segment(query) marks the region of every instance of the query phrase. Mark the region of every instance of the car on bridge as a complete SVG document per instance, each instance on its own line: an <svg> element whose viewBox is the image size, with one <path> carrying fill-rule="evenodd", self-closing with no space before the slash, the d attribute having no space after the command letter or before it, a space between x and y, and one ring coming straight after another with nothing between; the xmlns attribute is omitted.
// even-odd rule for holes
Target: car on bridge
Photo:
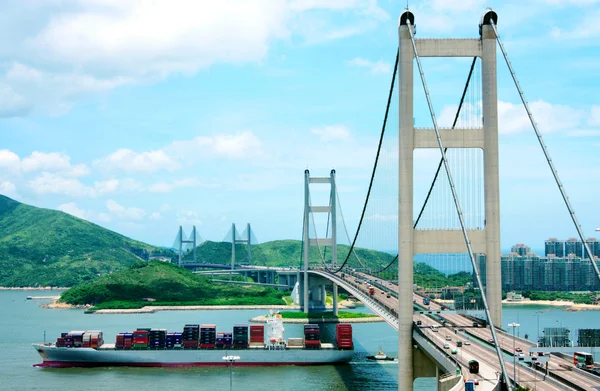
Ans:
<svg viewBox="0 0 600 391"><path fill-rule="evenodd" d="M486 341L492 345L495 345L495 343L493 339L491 338L490 338Z"/></svg>
<svg viewBox="0 0 600 391"><path fill-rule="evenodd" d="M452 339L450 335L446 335L445 339L448 341L451 341Z"/></svg>
<svg viewBox="0 0 600 391"><path fill-rule="evenodd" d="M520 347L516 347L515 350L515 352L520 353L522 352L522 349Z"/></svg>
<svg viewBox="0 0 600 391"><path fill-rule="evenodd" d="M466 340L463 342L465 346L466 345L470 345L470 340L466 339L468 340Z"/></svg>
<svg viewBox="0 0 600 391"><path fill-rule="evenodd" d="M451 354L456 355L457 353L457 349L452 349L451 352Z"/></svg>
<svg viewBox="0 0 600 391"><path fill-rule="evenodd" d="M444 343L443 348L445 349L449 349L450 347L448 343Z"/></svg>

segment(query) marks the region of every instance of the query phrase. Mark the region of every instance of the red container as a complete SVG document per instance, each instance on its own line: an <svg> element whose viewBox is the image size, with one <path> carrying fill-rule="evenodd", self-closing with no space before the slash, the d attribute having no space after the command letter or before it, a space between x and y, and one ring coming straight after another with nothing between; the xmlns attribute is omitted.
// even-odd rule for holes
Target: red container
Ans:
<svg viewBox="0 0 600 391"><path fill-rule="evenodd" d="M189 341L183 341L183 347L186 348L198 348L198 340L193 340Z"/></svg>
<svg viewBox="0 0 600 391"><path fill-rule="evenodd" d="M130 338L128 338L124 340L124 349L131 349L132 345L132 339Z"/></svg>
<svg viewBox="0 0 600 391"><path fill-rule="evenodd" d="M200 348L203 349L213 349L215 348L215 344L200 344Z"/></svg>

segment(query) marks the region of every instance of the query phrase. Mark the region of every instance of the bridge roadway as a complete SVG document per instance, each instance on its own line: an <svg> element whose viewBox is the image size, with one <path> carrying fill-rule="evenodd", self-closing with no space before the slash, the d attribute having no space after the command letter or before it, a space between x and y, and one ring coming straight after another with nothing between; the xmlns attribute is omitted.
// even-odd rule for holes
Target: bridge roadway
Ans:
<svg viewBox="0 0 600 391"><path fill-rule="evenodd" d="M574 368L572 361L552 354L548 367L551 376L562 382L558 390L571 389L589 391L600 391L600 378L592 374ZM492 338L489 328L473 328L471 320L460 314L437 315L453 324L455 328L464 330L454 334L465 339L475 337L477 343L469 346L477 345L480 350L479 361L497 361L494 348L487 341ZM543 367L539 367L537 371L517 363L517 379L519 383L535 389L556 389L551 378L544 376ZM511 379L513 372L513 336L505 331L497 328L497 334L500 339L500 348L511 357L504 360ZM364 273L355 273L360 279L379 280L378 285L393 292L397 293L398 289L397 284L382 280ZM522 348L525 355L529 355L529 348L538 346L530 341L520 339L517 345ZM443 310L442 306L432 300L429 309L434 311ZM422 296L415 293L412 297L417 304L422 300ZM427 326L432 324L432 319L425 315L421 315L428 320ZM424 326L426 324L421 317ZM382 292L380 288L376 291ZM527 377L522 377L524 373Z"/></svg>
<svg viewBox="0 0 600 391"><path fill-rule="evenodd" d="M446 339L439 336L438 333L432 333L430 329L420 328L420 333L431 343L433 343L442 356L446 356L450 363L445 369L450 373L457 369L457 362L462 368L462 373L465 379L470 380L477 379L480 384L477 389L480 391L495 390L498 381L497 374L498 371L496 367L478 359L476 355L471 352L463 352L462 355L449 355L449 350L443 348ZM381 315L386 321L389 324L397 330L398 328L396 310L398 303L396 297L392 296L388 297L379 290L377 295L370 300L368 290L365 284L359 284L355 282L356 278L347 274L343 279L337 275L332 275L325 271L319 271L311 270L311 273L321 275L333 280L343 280L352 290L356 290L362 297L357 296L361 301L375 312ZM471 374L468 370L468 360L477 359L480 361L480 374ZM415 320L422 319L426 319L426 317L421 315L415 315ZM559 388L555 389L548 388L548 390L555 391L559 391Z"/></svg>

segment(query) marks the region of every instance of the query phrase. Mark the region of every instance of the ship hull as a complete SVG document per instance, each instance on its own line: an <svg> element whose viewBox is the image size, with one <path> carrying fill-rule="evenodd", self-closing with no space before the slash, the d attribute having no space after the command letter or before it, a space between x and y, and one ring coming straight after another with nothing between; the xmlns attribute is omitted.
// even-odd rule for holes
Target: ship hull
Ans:
<svg viewBox="0 0 600 391"><path fill-rule="evenodd" d="M43 359L42 363L34 366L45 367L103 367L112 366L147 367L189 367L212 366L229 366L229 362L222 360L224 356L232 355L239 356L239 360L235 360L235 366L270 366L293 365L325 365L349 362L353 356L354 350L320 349L305 349L291 348L276 350L270 350L262 348L256 348L229 350L127 350L80 348L68 348L34 344L35 348Z"/></svg>

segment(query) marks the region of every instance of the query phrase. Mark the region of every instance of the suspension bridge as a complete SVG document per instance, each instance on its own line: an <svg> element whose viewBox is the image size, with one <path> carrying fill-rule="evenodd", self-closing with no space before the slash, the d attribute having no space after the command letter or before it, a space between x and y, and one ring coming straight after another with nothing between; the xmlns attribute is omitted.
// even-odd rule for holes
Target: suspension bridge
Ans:
<svg viewBox="0 0 600 391"><path fill-rule="evenodd" d="M324 309L326 289L331 288L336 313L338 287L342 287L378 314L398 332L398 390L413 390L413 381L420 377L436 377L439 390L462 390L465 380L478 380L480 390L514 389L518 385L541 390L598 390L599 378L573 367L572 362L556 355L536 355L536 345L526 340L518 340L526 355L518 357L513 347L515 337L504 330L502 320L498 122L497 47L505 61L553 177L588 257L594 259L519 83L497 29L498 15L488 8L480 20L478 37L470 39L415 39L415 15L407 9L400 15L395 64L376 155L365 200L354 236L349 235L336 186L336 173L334 169L326 177L311 176L310 170L305 170L302 251L295 274L300 286L300 304L305 312ZM435 113L422 60L429 57L468 59L470 66L465 67L466 81L462 93L457 96L458 108L450 127L441 127ZM415 286L415 267L424 264L447 273L466 272L473 276L468 289L480 294L479 321L467 311L451 308L435 300L425 303L422 287ZM432 126L415 127L414 73L416 69ZM392 253L387 264L375 264L364 249L386 249ZM459 354L451 354L444 344L456 345L456 340L473 342L469 349L461 348ZM468 362L475 359L480 363L480 374L469 373ZM338 247L344 241L350 248L341 256ZM235 254L235 228L233 228L232 253ZM597 264L592 262L596 278L600 278ZM422 203L415 204L415 195L422 196ZM430 169L427 180L421 173ZM517 380L515 374L518 366L520 374Z"/></svg>
<svg viewBox="0 0 600 391"><path fill-rule="evenodd" d="M533 129L582 243L587 242L524 95L497 30L498 15L489 8L480 19L478 39L415 39L415 16L407 9L400 15L398 33L399 43L378 147L366 198L354 237L349 238L336 187L336 173L333 169L328 177L313 177L305 170L305 185L301 290L301 304L305 312L318 308L322 302L326 284L330 284L336 307L338 286L351 293L381 316L398 331L398 390L412 390L414 379L423 376L438 377L440 389L462 389L464 379L481 377L482 389L516 389L515 366L523 367L517 384L543 390L575 389L596 390L599 378L582 371L564 371L565 365L572 369L572 363L558 356L530 355L516 358L510 335L503 330L501 277L497 67L497 51L499 47L531 123ZM473 271L472 287L480 291L484 328L467 313L446 307L434 301L423 307L423 297L414 291L414 268L417 259L446 272L450 270ZM441 128L435 113L422 61L426 57L457 57L471 59L453 123L447 128ZM391 242L389 237L397 244L395 257L388 264L378 268L361 259L359 248L382 248L382 244ZM419 75L432 126L427 128L415 128L414 93L414 70ZM431 175L433 180L415 180L416 165L424 165L418 157L421 150L427 150L429 167L433 151L437 154ZM460 358L447 353L443 345L454 338L467 339L482 342L461 351ZM313 202L312 187L329 184L325 195L329 202ZM469 374L467 362L475 358L481 362L481 375ZM338 260L338 242L346 237L351 249ZM440 372L452 373L456 369L456 383L440 376ZM537 345L522 339L526 354ZM415 192L424 195L420 208L415 205ZM318 259L311 259L310 247L317 247ZM597 279L600 275L596 262L592 262ZM392 280L381 278L382 273L392 274ZM585 252L593 260L592 252L586 244ZM317 229L318 221L325 227L324 232ZM430 186L421 189L421 184L429 182Z"/></svg>

